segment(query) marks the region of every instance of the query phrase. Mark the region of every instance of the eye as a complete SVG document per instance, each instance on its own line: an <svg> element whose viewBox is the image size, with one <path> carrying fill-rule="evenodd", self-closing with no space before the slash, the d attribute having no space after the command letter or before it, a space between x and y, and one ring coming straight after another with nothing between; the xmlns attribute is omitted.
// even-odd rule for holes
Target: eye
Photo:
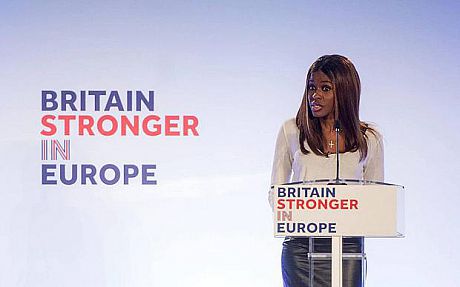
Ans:
<svg viewBox="0 0 460 287"><path fill-rule="evenodd" d="M322 91L327 92L333 89L332 88L332 87L328 85L324 85L323 87L322 85Z"/></svg>
<svg viewBox="0 0 460 287"><path fill-rule="evenodd" d="M313 85L311 84L307 86L307 88L309 91L313 91L317 88Z"/></svg>

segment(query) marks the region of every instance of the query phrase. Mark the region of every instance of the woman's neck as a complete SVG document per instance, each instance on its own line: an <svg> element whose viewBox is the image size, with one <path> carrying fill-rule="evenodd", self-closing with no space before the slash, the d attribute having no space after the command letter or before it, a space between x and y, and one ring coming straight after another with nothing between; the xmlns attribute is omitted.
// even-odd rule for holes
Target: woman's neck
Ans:
<svg viewBox="0 0 460 287"><path fill-rule="evenodd" d="M334 131L335 119L332 117L327 117L320 119L320 123L323 133L331 132Z"/></svg>

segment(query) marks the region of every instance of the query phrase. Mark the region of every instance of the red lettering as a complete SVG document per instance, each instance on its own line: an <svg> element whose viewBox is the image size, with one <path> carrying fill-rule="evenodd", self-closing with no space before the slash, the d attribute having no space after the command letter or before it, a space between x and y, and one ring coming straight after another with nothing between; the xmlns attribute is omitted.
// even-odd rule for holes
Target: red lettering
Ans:
<svg viewBox="0 0 460 287"><path fill-rule="evenodd" d="M121 116L121 134L122 136L126 136L126 131L127 131L126 127L128 127L130 131L131 131L133 135L139 135L139 116L135 114L133 122L135 123L130 122L129 118L126 116Z"/></svg>
<svg viewBox="0 0 460 287"><path fill-rule="evenodd" d="M84 131L86 130L89 136L90 135L94 135L92 128L94 124L94 120L92 116L86 115L80 115L78 120L79 124L79 135L84 135Z"/></svg>
<svg viewBox="0 0 460 287"><path fill-rule="evenodd" d="M109 115L105 115L101 117L100 117L97 122L97 128L98 130L102 135L109 136L113 135L116 131L118 127L118 123L116 119L113 116ZM106 120L110 121L112 125L112 127L108 130L104 130L104 121L106 121Z"/></svg>
<svg viewBox="0 0 460 287"><path fill-rule="evenodd" d="M339 207L339 201L337 199L334 199L330 200L330 201L329 205L331 209L338 209Z"/></svg>
<svg viewBox="0 0 460 287"><path fill-rule="evenodd" d="M354 199L351 199L350 202L350 209L358 209L358 200Z"/></svg>
<svg viewBox="0 0 460 287"><path fill-rule="evenodd" d="M169 115L171 116L165 116L165 135L168 136L178 136L180 135L180 131L175 130L171 130L178 127L178 124L172 121L176 121L179 120L179 116L175 116Z"/></svg>
<svg viewBox="0 0 460 287"><path fill-rule="evenodd" d="M76 119L76 116L72 115L59 115L58 118L59 120L63 120L64 122L64 135L70 135L70 121Z"/></svg>
<svg viewBox="0 0 460 287"><path fill-rule="evenodd" d="M304 209L303 204L304 206L304 200L300 199L297 199L296 204L296 208L299 209Z"/></svg>
<svg viewBox="0 0 460 287"><path fill-rule="evenodd" d="M278 199L278 203L277 201L278 205L277 208L279 209L283 209L285 208L284 199Z"/></svg>
<svg viewBox="0 0 460 287"><path fill-rule="evenodd" d="M197 128L199 121L197 117L189 115L190 116L184 116L183 119L183 134L186 136L188 136L190 131L192 132L194 136L198 136L199 134L196 128Z"/></svg>
<svg viewBox="0 0 460 287"><path fill-rule="evenodd" d="M149 135L150 136L155 136L160 134L161 132L161 125L159 124L153 124L154 130L149 130L149 125L148 127L149 121L159 121L160 119L158 116L154 115L149 115L151 116L147 116L143 121L142 127L145 134Z"/></svg>
<svg viewBox="0 0 460 287"><path fill-rule="evenodd" d="M42 131L40 133L45 136L51 136L55 134L57 129L56 130L56 126L51 122L55 119L55 116L51 115L47 115L43 116L41 121L43 126L49 129L47 132L45 129L42 129Z"/></svg>
<svg viewBox="0 0 460 287"><path fill-rule="evenodd" d="M293 204L295 201L295 199L286 199L286 200L289 204L289 208L288 206L289 209L293 209Z"/></svg>
<svg viewBox="0 0 460 287"><path fill-rule="evenodd" d="M317 205L315 200L311 199L310 199L306 201L306 206L308 209L312 209L316 208L316 204Z"/></svg>
<svg viewBox="0 0 460 287"><path fill-rule="evenodd" d="M324 208L325 209L329 208L328 207L327 203L328 203L327 199L323 200L318 200L318 209Z"/></svg>

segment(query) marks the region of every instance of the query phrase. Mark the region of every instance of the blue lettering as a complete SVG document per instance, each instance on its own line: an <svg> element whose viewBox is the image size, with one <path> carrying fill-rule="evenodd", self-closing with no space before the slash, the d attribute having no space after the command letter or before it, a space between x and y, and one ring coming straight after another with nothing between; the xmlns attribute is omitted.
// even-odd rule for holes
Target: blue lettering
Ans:
<svg viewBox="0 0 460 287"><path fill-rule="evenodd" d="M77 165L72 163L71 170L72 168L71 177L68 181L66 178L65 166L66 165L62 164L60 166L60 179L62 183L66 185L70 185L75 183L77 179Z"/></svg>
<svg viewBox="0 0 460 287"><path fill-rule="evenodd" d="M112 107L116 107L119 111L124 111L124 108L119 95L117 91L112 91L109 96L108 101L104 110L107 111L109 111Z"/></svg>
<svg viewBox="0 0 460 287"><path fill-rule="evenodd" d="M333 223L329 223L329 233L334 233L338 232L336 230L336 224L335 222Z"/></svg>
<svg viewBox="0 0 460 287"><path fill-rule="evenodd" d="M158 181L149 179L148 177L152 177L156 174L152 171L148 171L151 169L156 169L156 165L142 165L142 184L145 185L156 185Z"/></svg>
<svg viewBox="0 0 460 287"><path fill-rule="evenodd" d="M286 191L285 193L286 189L283 187L278 187L278 197L285 197L286 195Z"/></svg>
<svg viewBox="0 0 460 287"><path fill-rule="evenodd" d="M277 232L285 232L285 228L283 227L285 227L285 223L277 223Z"/></svg>
<svg viewBox="0 0 460 287"><path fill-rule="evenodd" d="M95 105L94 107L95 111L100 111L100 97L101 95L105 95L107 93L104 91L88 91L88 95L93 95L95 98Z"/></svg>
<svg viewBox="0 0 460 287"><path fill-rule="evenodd" d="M135 165L124 165L124 183L125 185L129 184L129 179L132 178L136 177L138 175L139 171L138 167ZM131 170L132 172L129 171Z"/></svg>
<svg viewBox="0 0 460 287"><path fill-rule="evenodd" d="M154 91L149 91L149 98L148 100L142 92L143 91L136 91L136 111L140 111L142 110L141 105L143 102L149 111L154 111Z"/></svg>
<svg viewBox="0 0 460 287"><path fill-rule="evenodd" d="M57 109L58 105L57 101L56 103L57 94L53 91L42 91L42 111L52 111ZM51 104L51 106L48 106L48 104Z"/></svg>
<svg viewBox="0 0 460 287"><path fill-rule="evenodd" d="M76 111L77 109L75 105L75 102L77 97L74 91L61 91L61 109L62 111L66 111L67 109L67 105L69 105L72 111ZM67 97L69 94L70 98Z"/></svg>
<svg viewBox="0 0 460 287"><path fill-rule="evenodd" d="M118 182L118 181L120 177L120 171L117 166L116 166L112 164L105 164L101 169L99 173L99 175L103 183L108 185L112 185ZM114 178L110 180L106 178L106 171L110 169L114 171Z"/></svg>
<svg viewBox="0 0 460 287"><path fill-rule="evenodd" d="M42 184L47 185L55 185L57 184L57 180L53 180L47 178L50 176L54 176L55 174L54 170L55 168L56 170L56 165L54 164L43 164L42 167ZM50 169L53 169L52 171L48 170Z"/></svg>
<svg viewBox="0 0 460 287"><path fill-rule="evenodd" d="M83 164L81 167L82 178L81 181L82 184L85 185L87 184L87 180L88 178L91 182L91 184L95 185L97 184L94 178L94 177L96 174L96 168L94 165L88 164ZM89 169L89 174L88 172Z"/></svg>

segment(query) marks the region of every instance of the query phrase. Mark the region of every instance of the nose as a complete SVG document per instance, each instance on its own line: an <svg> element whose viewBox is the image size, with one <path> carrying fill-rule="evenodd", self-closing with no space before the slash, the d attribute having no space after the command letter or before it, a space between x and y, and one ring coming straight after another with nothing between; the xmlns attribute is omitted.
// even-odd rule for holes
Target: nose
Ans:
<svg viewBox="0 0 460 287"><path fill-rule="evenodd" d="M320 98L320 96L317 92L316 90L310 97L312 100L315 100Z"/></svg>

